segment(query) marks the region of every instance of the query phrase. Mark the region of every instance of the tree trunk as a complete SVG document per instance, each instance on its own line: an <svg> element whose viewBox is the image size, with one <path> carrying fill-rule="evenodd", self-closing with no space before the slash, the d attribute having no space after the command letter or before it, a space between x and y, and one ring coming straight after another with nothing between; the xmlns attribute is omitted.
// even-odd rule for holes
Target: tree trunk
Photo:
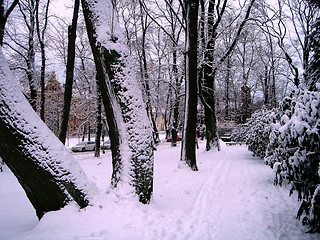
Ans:
<svg viewBox="0 0 320 240"><path fill-rule="evenodd" d="M83 142L85 140L86 132L87 134L86 128L87 122L85 122L83 127L82 140Z"/></svg>
<svg viewBox="0 0 320 240"><path fill-rule="evenodd" d="M25 191L28 198L34 207L39 219L48 211L59 210L71 201L75 201L82 208L88 206L91 191L89 187L91 184L84 173L76 162L60 142L41 120L37 114L32 109L23 95L18 85L10 71L1 50L0 51L0 86L0 138L6 141L0 141L0 154L4 161L14 174Z"/></svg>
<svg viewBox="0 0 320 240"><path fill-rule="evenodd" d="M89 118L88 127L88 141L91 141L91 129L90 120Z"/></svg>
<svg viewBox="0 0 320 240"><path fill-rule="evenodd" d="M204 59L205 63L203 69L203 82L199 82L201 87L200 92L201 99L205 109L206 137L207 141L206 148L207 151L211 150L214 145L219 149L220 148L218 139L217 128L216 124L217 124L215 109L215 78L218 70L220 66L230 55L233 51L235 47L246 22L248 21L250 14L252 8L255 0L251 0L245 13L245 17L239 25L238 29L235 34L234 38L232 42L220 59L216 60L214 59L214 55L216 44L216 39L218 35L217 29L221 22L228 1L224 0L221 9L216 9L215 1L209 1L208 11L209 15L208 20L208 41L207 45Z"/></svg>
<svg viewBox="0 0 320 240"><path fill-rule="evenodd" d="M265 67L265 71L263 79L263 84L264 100L264 105L268 107L269 109L269 84L270 80L268 79L270 79L268 66L266 63Z"/></svg>
<svg viewBox="0 0 320 240"><path fill-rule="evenodd" d="M228 57L227 60L227 66L226 81L225 98L225 118L226 120L230 120L230 78L231 66L230 57Z"/></svg>
<svg viewBox="0 0 320 240"><path fill-rule="evenodd" d="M204 51L204 56L203 73L200 75L204 78L200 80L200 94L202 103L204 106L204 110L206 130L206 151L210 151L214 147L219 149L219 145L217 131L216 111L215 106L216 103L215 98L215 79L217 71L217 67L213 65L215 59L214 58L215 47L217 35L217 29L222 19L222 17L225 11L227 1L224 0L220 11L218 16L215 16L215 1L209 1L208 12L209 15L208 20L208 30L207 37L208 39L206 47Z"/></svg>
<svg viewBox="0 0 320 240"><path fill-rule="evenodd" d="M187 30L186 35L186 48L187 52L186 59L186 102L184 126L182 143L181 156L181 162L191 168L191 170L196 171L198 170L196 162L196 131L197 109L197 34L198 14L199 0L185 0L186 14Z"/></svg>
<svg viewBox="0 0 320 240"><path fill-rule="evenodd" d="M245 83L241 88L241 103L240 116L240 120L239 118L241 124L245 123L247 119L251 117L252 109L251 91L251 90Z"/></svg>
<svg viewBox="0 0 320 240"><path fill-rule="evenodd" d="M80 0L75 0L74 10L73 14L72 25L68 27L68 52L66 72L66 78L64 96L64 104L62 112L62 120L60 128L59 137L60 141L64 144L65 144L68 126L70 110L72 95L72 90L74 74L75 55L75 51L76 33L78 16Z"/></svg>
<svg viewBox="0 0 320 240"><path fill-rule="evenodd" d="M149 81L149 77L147 65L146 48L145 39L146 41L147 25L149 24L144 21L144 17L142 4L140 1L140 15L142 31L141 57L142 59L141 73L143 81L146 99L146 103L147 113L152 124L153 131L154 137L154 142L157 143L160 141L157 127L156 122L151 103L151 94Z"/></svg>
<svg viewBox="0 0 320 240"><path fill-rule="evenodd" d="M179 111L180 99L179 95L181 86L181 80L180 80L178 75L177 58L177 46L174 46L173 55L173 64L172 68L175 81L175 97L173 109L173 126L172 133L174 130L174 133L172 135L172 139L171 146L177 146L177 142L176 137L177 139L177 134L179 119ZM175 137L173 136L174 134L175 136Z"/></svg>
<svg viewBox="0 0 320 240"><path fill-rule="evenodd" d="M40 86L41 89L40 94L40 117L44 122L45 120L45 75L46 63L45 46L44 39L47 26L48 19L48 15L50 0L47 0L47 2L45 10L44 23L42 31L40 31L39 12L39 1L36 1L36 28L39 42L40 46L41 56L41 67Z"/></svg>
<svg viewBox="0 0 320 240"><path fill-rule="evenodd" d="M28 49L26 61L27 67L27 76L29 84L30 94L30 96L29 101L34 110L37 111L37 85L34 77L35 71L35 38L34 40L35 31L35 1L33 0L28 3L30 4L29 17L30 22L28 23L26 17L25 19L28 30ZM19 2L20 9L21 13L23 11L21 5L20 7L21 2Z"/></svg>
<svg viewBox="0 0 320 240"><path fill-rule="evenodd" d="M41 53L41 69L40 86L41 90L40 93L40 117L45 123L45 74L46 62L45 51L45 47L43 43L43 42L40 43Z"/></svg>
<svg viewBox="0 0 320 240"><path fill-rule="evenodd" d="M101 94L99 88L99 86L97 86L97 103L96 120L96 129L95 146L95 151L94 156L96 157L100 157L100 149L101 141L102 123L102 106Z"/></svg>
<svg viewBox="0 0 320 240"><path fill-rule="evenodd" d="M122 35L116 22L111 1L106 1L98 0L94 2L87 0L82 0L83 9L88 35L96 66L98 82L107 117L113 162L112 186L118 188L123 187L133 189L126 193L127 195L134 191L142 203L149 203L153 189L153 149L152 130L142 98L142 94L138 87L137 81L132 68L130 68L130 60L127 54L129 52L125 45L125 39Z"/></svg>
<svg viewBox="0 0 320 240"><path fill-rule="evenodd" d="M215 94L215 83L216 71L212 71L212 69L209 64L205 64L203 68L203 75L204 81L202 84L201 98L204 106L204 110L206 130L206 151L210 151L213 147L219 149L219 145L217 131L216 108L215 103L216 105ZM213 53L208 53L205 59L206 63L213 62ZM209 47L210 49L210 44Z"/></svg>

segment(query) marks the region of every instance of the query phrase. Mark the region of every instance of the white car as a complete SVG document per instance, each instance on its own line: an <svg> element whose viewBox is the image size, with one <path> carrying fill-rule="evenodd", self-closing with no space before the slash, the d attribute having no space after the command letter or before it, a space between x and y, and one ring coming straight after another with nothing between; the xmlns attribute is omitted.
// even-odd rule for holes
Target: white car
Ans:
<svg viewBox="0 0 320 240"><path fill-rule="evenodd" d="M84 141L82 142L81 142L72 147L71 150L74 152L79 152L90 151L94 151L95 149L95 142L93 141Z"/></svg>

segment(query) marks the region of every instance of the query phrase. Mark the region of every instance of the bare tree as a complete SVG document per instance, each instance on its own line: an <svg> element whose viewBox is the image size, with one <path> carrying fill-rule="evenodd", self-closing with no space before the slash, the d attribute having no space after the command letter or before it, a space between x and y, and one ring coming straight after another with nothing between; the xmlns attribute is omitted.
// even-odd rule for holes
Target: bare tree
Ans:
<svg viewBox="0 0 320 240"><path fill-rule="evenodd" d="M197 90L197 58L198 24L198 16L199 0L185 0L184 3L185 12L186 30L186 64L185 68L186 76L186 87L185 114L183 136L182 143L181 156L180 158L181 162L189 167L194 171L198 170L196 162L196 133L197 111L197 97L198 99Z"/></svg>
<svg viewBox="0 0 320 240"><path fill-rule="evenodd" d="M47 0L43 10L44 12L44 16L42 20L41 18L41 22L43 22L42 29L40 29L40 23L39 14L40 16L39 9L39 0L37 0L35 8L36 8L36 28L38 39L40 46L41 55L41 59L40 88L41 88L40 95L40 116L43 121L45 121L45 76L46 62L45 41L45 33L47 28L48 22L48 14L49 10L50 0Z"/></svg>
<svg viewBox="0 0 320 240"><path fill-rule="evenodd" d="M62 112L62 120L60 129L59 134L59 138L62 143L65 143L67 133L68 125L70 110L72 95L72 90L74 78L75 53L76 35L78 16L80 2L79 0L75 0L74 5L74 9L73 14L72 23L68 28L68 55L66 68L66 78L64 94L64 104Z"/></svg>
<svg viewBox="0 0 320 240"><path fill-rule="evenodd" d="M310 88L307 77L307 70L309 67L310 62L311 44L311 37L312 27L316 20L319 16L319 12L313 4L306 0L297 0L291 1L288 0L284 1L278 1L277 7L276 7L261 3L259 7L260 13L262 13L260 19L257 19L268 34L269 34L278 41L278 46L280 47L291 70L293 78L292 82L298 87L301 85L308 88ZM289 24L290 26L293 31L289 31ZM302 74L300 69L303 69Z"/></svg>
<svg viewBox="0 0 320 240"><path fill-rule="evenodd" d="M225 51L218 59L215 58L215 54L219 27L220 25L227 6L227 0L217 2L213 0L210 0L208 8L208 32L207 34L208 38L203 58L203 65L201 68L203 72L199 75L201 76L200 83L200 94L201 100L204 106L205 114L206 136L207 143L206 144L206 150L209 151L214 146L219 149L219 145L217 131L216 105L215 84L215 80L217 72L221 66L234 50L240 35L246 23L249 20L250 12L256 0L250 0L247 9L243 18L234 34L233 40Z"/></svg>

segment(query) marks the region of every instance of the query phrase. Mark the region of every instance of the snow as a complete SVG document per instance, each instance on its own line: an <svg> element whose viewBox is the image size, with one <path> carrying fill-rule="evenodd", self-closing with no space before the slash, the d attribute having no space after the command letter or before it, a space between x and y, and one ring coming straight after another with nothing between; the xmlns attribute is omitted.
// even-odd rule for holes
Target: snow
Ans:
<svg viewBox="0 0 320 240"><path fill-rule="evenodd" d="M320 238L320 234L306 234L307 229L295 217L299 204L294 197L288 197L288 188L273 186L274 171L263 164L263 161L251 156L245 146L226 146L222 144L222 152L205 152L205 143L200 141L200 148L197 153L199 172L194 172L186 168L178 169L178 163L181 147L172 148L169 143L162 142L155 153L155 166L154 193L152 202L148 205L144 205L134 200L122 199L113 192L107 192L111 176L111 154L108 150L101 158L94 158L92 152L80 153L73 153L74 158L78 161L88 177L96 184L100 191L96 204L80 211L75 205L69 205L61 210L45 214L42 220L38 223L34 212L23 191L6 166L0 176L0 211L1 215L0 224L0 239L13 240L117 240L144 240L161 239L182 240L186 239L195 240L249 240L253 239L266 240L280 239L297 240L314 240ZM76 144L70 139L70 146Z"/></svg>

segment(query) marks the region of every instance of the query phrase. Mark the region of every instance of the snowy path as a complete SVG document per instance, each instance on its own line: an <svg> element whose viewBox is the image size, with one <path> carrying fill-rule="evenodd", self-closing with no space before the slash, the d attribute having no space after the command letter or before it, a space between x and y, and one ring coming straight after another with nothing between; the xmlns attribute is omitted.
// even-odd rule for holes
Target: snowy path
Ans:
<svg viewBox="0 0 320 240"><path fill-rule="evenodd" d="M288 189L276 187L272 184L273 174L272 170L263 165L262 161L252 157L245 147L233 146L224 148L222 152L200 154L198 161L201 163L200 171L208 167L210 168L203 179L198 179L197 184L194 186L192 181L185 181L186 185L179 187L186 188L180 192L186 192L193 196L188 204L184 203L180 215L175 212L165 218L167 222L162 225L157 227L162 234L155 238L150 235L144 239L195 239L222 240L279 239L283 240L304 239L318 239L319 235L308 235L303 232L307 230L301 226L299 221L294 218L297 209L299 205L294 198L288 197ZM192 195L189 187L196 189ZM207 157L214 156L213 160Z"/></svg>
<svg viewBox="0 0 320 240"><path fill-rule="evenodd" d="M179 148L172 148L163 143L156 153L155 170L154 197L151 205L143 205L127 200L118 200L113 196L102 194L101 207L92 207L80 212L74 207L70 206L57 212L48 213L38 225L28 210L21 218L27 222L15 221L12 216L18 216L19 208L6 208L0 205L0 213L5 212L0 221L0 239L13 240L106 240L274 240L320 240L320 235L304 234L308 229L302 226L300 221L294 218L299 204L294 197L288 197L288 189L273 186L273 171L265 166L261 160L253 157L244 146L223 146L223 152L205 152L202 145L198 152L198 172L193 172L185 168L178 169ZM91 153L74 155L91 178L103 192L111 172L110 153L99 159L94 159ZM6 183L12 182L12 175L0 173L0 181L6 176ZM22 209L30 208L26 200L21 199ZM1 204L6 205L9 200L2 197ZM0 187L1 197L7 189ZM22 195L18 193L17 203ZM10 198L15 195L10 191Z"/></svg>

